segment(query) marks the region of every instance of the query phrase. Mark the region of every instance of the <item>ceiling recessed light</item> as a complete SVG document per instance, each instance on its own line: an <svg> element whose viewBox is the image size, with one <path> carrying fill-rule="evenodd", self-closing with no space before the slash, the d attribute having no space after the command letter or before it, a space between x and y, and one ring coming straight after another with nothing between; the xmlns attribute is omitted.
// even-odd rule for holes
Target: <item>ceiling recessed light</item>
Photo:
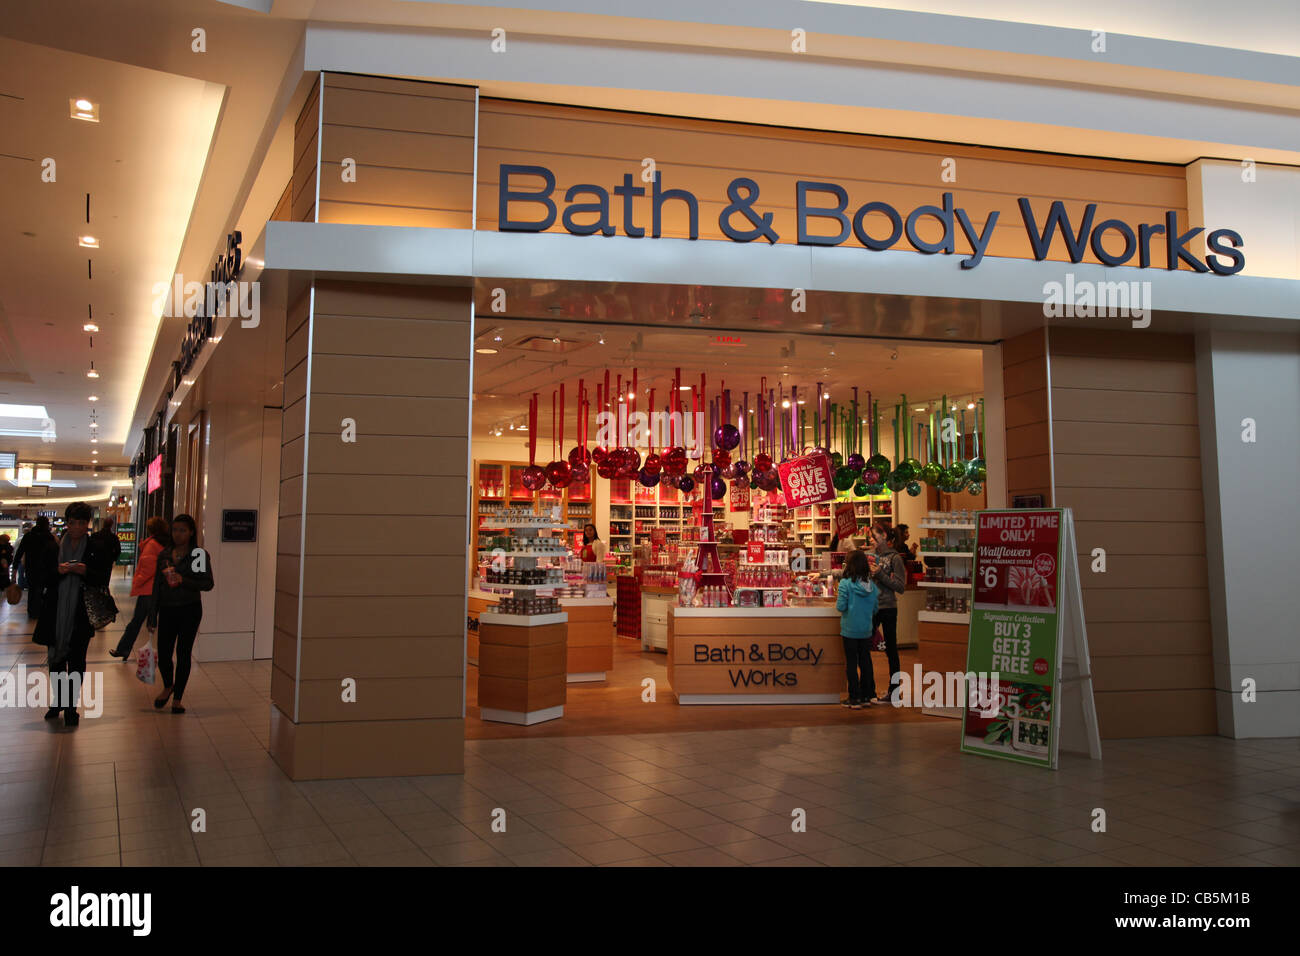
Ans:
<svg viewBox="0 0 1300 956"><path fill-rule="evenodd" d="M822 396L823 399L828 399L831 397L830 396L828 392L824 392Z"/></svg>
<svg viewBox="0 0 1300 956"><path fill-rule="evenodd" d="M925 407L914 407L914 411L923 412L926 410Z"/></svg>
<svg viewBox="0 0 1300 956"><path fill-rule="evenodd" d="M93 438L89 441L93 444L99 443L97 438Z"/></svg>
<svg viewBox="0 0 1300 956"><path fill-rule="evenodd" d="M100 243L97 237L87 235L83 235L78 237L78 245L87 248L100 248Z"/></svg>
<svg viewBox="0 0 1300 956"><path fill-rule="evenodd" d="M95 395L88 396L88 400L92 402L97 402L99 399L99 397Z"/></svg>
<svg viewBox="0 0 1300 956"><path fill-rule="evenodd" d="M976 408L976 403L972 401L968 403L967 408L968 410L972 410Z"/></svg>
<svg viewBox="0 0 1300 956"><path fill-rule="evenodd" d="M83 331L90 333L99 333L99 328L96 324L92 323L87 323L83 325Z"/></svg>
<svg viewBox="0 0 1300 956"><path fill-rule="evenodd" d="M692 386L688 385L683 385L679 386L679 391L684 391L691 390Z"/></svg>
<svg viewBox="0 0 1300 956"><path fill-rule="evenodd" d="M790 402L787 398L782 401L782 408L786 409L790 408Z"/></svg>
<svg viewBox="0 0 1300 956"><path fill-rule="evenodd" d="M799 405L805 405L806 401L801 399L797 401L798 406Z"/></svg>
<svg viewBox="0 0 1300 956"><path fill-rule="evenodd" d="M494 348L482 347L475 350L477 354L483 354L488 355L493 354L497 354L498 350Z"/></svg>
<svg viewBox="0 0 1300 956"><path fill-rule="evenodd" d="M99 123L99 106L86 98L69 98L70 117L78 120Z"/></svg>

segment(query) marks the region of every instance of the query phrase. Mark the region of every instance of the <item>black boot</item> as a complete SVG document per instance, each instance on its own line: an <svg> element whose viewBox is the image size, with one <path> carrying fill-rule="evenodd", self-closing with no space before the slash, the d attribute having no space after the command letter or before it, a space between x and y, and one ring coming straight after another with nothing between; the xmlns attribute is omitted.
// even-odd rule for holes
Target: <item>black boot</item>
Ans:
<svg viewBox="0 0 1300 956"><path fill-rule="evenodd" d="M44 715L44 719L47 720L57 717L61 712L61 708L57 707L50 707Z"/></svg>
<svg viewBox="0 0 1300 956"><path fill-rule="evenodd" d="M65 712L65 726L70 727L78 726L79 722L79 716L75 708L68 708Z"/></svg>

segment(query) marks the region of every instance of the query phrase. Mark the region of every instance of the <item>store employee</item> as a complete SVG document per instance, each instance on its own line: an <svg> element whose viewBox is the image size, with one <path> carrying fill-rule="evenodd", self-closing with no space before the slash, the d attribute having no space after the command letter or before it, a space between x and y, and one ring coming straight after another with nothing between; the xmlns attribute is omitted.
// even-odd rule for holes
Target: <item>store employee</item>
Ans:
<svg viewBox="0 0 1300 956"><path fill-rule="evenodd" d="M584 527L583 536L583 545L581 553L582 562L595 563L603 562L607 549L605 543L599 539L597 530L594 524L589 523Z"/></svg>

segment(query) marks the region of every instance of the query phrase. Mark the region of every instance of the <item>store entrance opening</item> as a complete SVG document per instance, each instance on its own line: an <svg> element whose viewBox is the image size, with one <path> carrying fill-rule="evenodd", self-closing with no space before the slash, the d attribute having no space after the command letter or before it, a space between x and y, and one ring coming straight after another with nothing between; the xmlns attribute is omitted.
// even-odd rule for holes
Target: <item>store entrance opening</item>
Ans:
<svg viewBox="0 0 1300 956"><path fill-rule="evenodd" d="M898 556L901 592L874 585L882 650L871 652L876 696L885 697L896 670L962 670L970 583L968 516L985 506L984 474L976 472L990 415L1001 428L1000 394L985 396L985 366L997 364L995 346L692 328L480 317L475 328L467 639L466 738L634 733L943 719L941 708L842 706L848 687L836 594L845 563L854 550L878 551L872 529L890 536L906 525ZM801 506L797 497L812 488L791 465L820 448L828 452L828 492Z"/></svg>

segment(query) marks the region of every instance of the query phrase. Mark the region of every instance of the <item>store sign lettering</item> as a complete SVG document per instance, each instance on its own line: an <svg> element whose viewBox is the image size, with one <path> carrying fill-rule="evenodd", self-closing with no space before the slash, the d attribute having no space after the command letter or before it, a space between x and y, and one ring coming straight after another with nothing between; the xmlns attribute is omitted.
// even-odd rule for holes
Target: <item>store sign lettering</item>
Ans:
<svg viewBox="0 0 1300 956"><path fill-rule="evenodd" d="M693 662L721 664L779 664L813 666L819 665L825 652L824 648L817 648L810 642L791 644L772 641L765 646L753 642L747 648L740 644L716 646L696 643L693 647ZM797 673L774 668L751 667L727 670L728 679L733 687L796 687L798 683Z"/></svg>
<svg viewBox="0 0 1300 956"><path fill-rule="evenodd" d="M608 189L596 184L576 184L564 190L562 211L555 197L557 183L553 171L540 165L501 164L499 168L498 230L509 232L544 232L559 222L569 234L613 236L620 231L629 238L661 238L663 208L671 202L688 214L688 239L699 239L699 199L687 189L664 189L660 170L649 187L638 185L634 173L625 173L621 184ZM962 269L976 268L987 253L1000 212L994 209L983 224L975 224L966 210L955 205L953 192L942 192L939 205L920 205L905 214L884 201L869 201L853 209L847 189L833 182L797 181L794 195L798 245L839 246L852 235L870 251L890 249L903 240L922 254L956 254L959 236L971 253L959 262ZM1202 226L1183 230L1176 211L1166 211L1163 222L1132 225L1118 219L1096 220L1097 203L1088 203L1078 223L1071 219L1062 200L1053 200L1041 222L1027 197L1016 200L1035 260L1044 261L1059 234L1073 263L1080 263L1089 249L1104 266L1135 265L1150 269L1152 242L1164 242L1167 269L1177 269L1181 263L1200 273L1232 275L1245 268L1242 236L1226 227L1211 231L1204 238L1211 253L1200 259L1189 247L1204 230ZM774 212L761 210L759 184L749 177L736 177L727 185L725 204L718 217L719 230L732 242L779 241ZM927 219L943 226L942 237L935 241L922 239L918 226ZM650 197L650 223L637 222L634 200ZM621 200L617 224L613 212L614 199Z"/></svg>

